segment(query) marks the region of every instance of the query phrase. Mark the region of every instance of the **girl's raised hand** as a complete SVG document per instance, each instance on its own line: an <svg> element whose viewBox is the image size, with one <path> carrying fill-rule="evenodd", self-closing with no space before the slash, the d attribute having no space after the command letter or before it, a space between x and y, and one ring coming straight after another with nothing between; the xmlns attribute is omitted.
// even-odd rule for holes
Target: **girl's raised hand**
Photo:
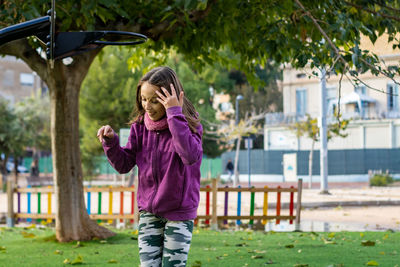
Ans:
<svg viewBox="0 0 400 267"><path fill-rule="evenodd" d="M174 84L170 84L172 94L171 94L163 87L161 87L162 92L163 90L164 96L160 91L156 91L156 93L158 96L157 100L167 109L174 106L178 106L182 107L183 103L183 99L184 93L182 90L180 93L179 98L177 97L175 89L173 85Z"/></svg>
<svg viewBox="0 0 400 267"><path fill-rule="evenodd" d="M110 125L105 125L100 128L97 133L97 136L100 142L103 142L103 140L108 138L112 139L114 136L114 132Z"/></svg>

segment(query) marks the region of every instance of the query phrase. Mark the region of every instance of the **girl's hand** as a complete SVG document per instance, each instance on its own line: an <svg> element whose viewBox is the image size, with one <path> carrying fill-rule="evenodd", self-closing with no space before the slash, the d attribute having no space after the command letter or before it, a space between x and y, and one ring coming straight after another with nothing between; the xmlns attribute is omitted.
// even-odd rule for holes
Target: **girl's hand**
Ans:
<svg viewBox="0 0 400 267"><path fill-rule="evenodd" d="M98 129L97 136L100 142L104 142L102 141L109 138L110 139L112 139L114 136L114 132L111 126L107 125L106 126L102 126L99 130Z"/></svg>
<svg viewBox="0 0 400 267"><path fill-rule="evenodd" d="M163 87L161 87L162 92L163 90L164 96L160 91L156 91L156 93L158 96L157 100L167 109L174 106L178 106L182 107L183 103L183 99L184 93L182 90L180 93L179 98L177 97L175 89L173 85L174 84L170 84L172 95Z"/></svg>

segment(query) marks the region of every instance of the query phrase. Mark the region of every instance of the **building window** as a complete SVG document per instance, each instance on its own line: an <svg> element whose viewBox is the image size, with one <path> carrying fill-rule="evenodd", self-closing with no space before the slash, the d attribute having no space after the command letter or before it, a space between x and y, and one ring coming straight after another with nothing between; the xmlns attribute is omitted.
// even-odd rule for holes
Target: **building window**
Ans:
<svg viewBox="0 0 400 267"><path fill-rule="evenodd" d="M20 73L20 84L23 86L33 86L34 81L34 77L33 74L29 73Z"/></svg>
<svg viewBox="0 0 400 267"><path fill-rule="evenodd" d="M399 95L398 85L392 84L388 84L387 87L387 105L388 111L397 111L398 109L398 93Z"/></svg>
<svg viewBox="0 0 400 267"><path fill-rule="evenodd" d="M306 76L306 74L304 73L298 73L297 75L296 73L296 78L301 79L301 78L305 78Z"/></svg>
<svg viewBox="0 0 400 267"><path fill-rule="evenodd" d="M5 70L5 72L3 74L3 82L2 80L3 86L14 86L14 71L12 70Z"/></svg>
<svg viewBox="0 0 400 267"><path fill-rule="evenodd" d="M333 116L335 113L336 108L337 104L337 100L338 102L336 95L337 94L336 87L327 87L326 90L326 96L327 102L326 102L328 106L328 115L332 114Z"/></svg>
<svg viewBox="0 0 400 267"><path fill-rule="evenodd" d="M306 110L307 100L307 93L306 89L296 89L296 115L300 116L304 116L306 114L307 108Z"/></svg>
<svg viewBox="0 0 400 267"><path fill-rule="evenodd" d="M359 86L355 86L354 89L355 92L361 94L365 95L367 94L366 90L366 86L365 85L361 85Z"/></svg>

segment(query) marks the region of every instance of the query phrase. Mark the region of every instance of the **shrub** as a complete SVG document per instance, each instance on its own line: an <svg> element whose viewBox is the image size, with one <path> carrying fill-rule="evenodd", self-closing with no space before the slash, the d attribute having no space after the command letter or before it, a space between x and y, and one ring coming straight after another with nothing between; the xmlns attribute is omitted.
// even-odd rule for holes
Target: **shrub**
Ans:
<svg viewBox="0 0 400 267"><path fill-rule="evenodd" d="M369 182L370 186L386 186L394 182L394 180L390 175L386 174L375 174L370 180Z"/></svg>

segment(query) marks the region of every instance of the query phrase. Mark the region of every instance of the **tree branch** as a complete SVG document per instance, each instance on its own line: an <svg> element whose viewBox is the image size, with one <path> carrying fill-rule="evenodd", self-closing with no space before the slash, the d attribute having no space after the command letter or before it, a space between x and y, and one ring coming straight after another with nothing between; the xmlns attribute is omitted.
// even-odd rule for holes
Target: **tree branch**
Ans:
<svg viewBox="0 0 400 267"><path fill-rule="evenodd" d="M33 47L29 44L28 39L24 38L10 42L0 46L0 54L14 56L21 59L28 64L30 68L34 71L44 80L46 80L47 74L46 67L47 65L46 60L43 59Z"/></svg>
<svg viewBox="0 0 400 267"><path fill-rule="evenodd" d="M356 8L359 9L363 10L376 15L382 16L382 17L398 21L400 22L400 17L394 16L393 16L376 11L371 9L367 8L364 6L359 5L345 1L343 1L344 3L348 5ZM387 8L390 8L388 7L384 6ZM398 10L397 11L398 13Z"/></svg>
<svg viewBox="0 0 400 267"><path fill-rule="evenodd" d="M340 52L340 50L336 47L332 41L326 33L321 27L316 20L309 11L305 9L305 8L299 0L294 0L305 13L313 22L314 24L332 48L339 59L343 62L345 66L345 70L346 70L348 66L348 62L344 59ZM395 83L400 85L400 84L391 77L363 59L361 58L359 59L365 64L369 66L370 68L375 70L387 77L389 78ZM377 89L372 87L368 85L360 79L352 74L350 75L353 77L358 81L362 83L369 88L379 92L385 93L387 93L382 90ZM344 2L352 5L354 5L353 4L346 2ZM335 60L335 64L336 62L338 60Z"/></svg>

